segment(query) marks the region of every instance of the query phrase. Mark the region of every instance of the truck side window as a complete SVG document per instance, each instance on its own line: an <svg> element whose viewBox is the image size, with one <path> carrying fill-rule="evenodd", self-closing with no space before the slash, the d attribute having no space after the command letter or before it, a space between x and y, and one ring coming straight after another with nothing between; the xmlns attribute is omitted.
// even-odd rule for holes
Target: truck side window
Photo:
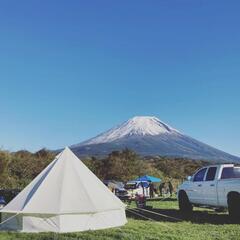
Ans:
<svg viewBox="0 0 240 240"><path fill-rule="evenodd" d="M216 173L217 169L217 167L210 167L208 170L206 178L206 181L213 181L215 178Z"/></svg>
<svg viewBox="0 0 240 240"><path fill-rule="evenodd" d="M234 178L234 168L232 167L224 167L222 171L221 179L229 179Z"/></svg>
<svg viewBox="0 0 240 240"><path fill-rule="evenodd" d="M240 178L240 168L238 167L234 167L234 174L235 178Z"/></svg>
<svg viewBox="0 0 240 240"><path fill-rule="evenodd" d="M203 181L207 168L206 168L199 170L194 176L193 182L194 180L194 182Z"/></svg>

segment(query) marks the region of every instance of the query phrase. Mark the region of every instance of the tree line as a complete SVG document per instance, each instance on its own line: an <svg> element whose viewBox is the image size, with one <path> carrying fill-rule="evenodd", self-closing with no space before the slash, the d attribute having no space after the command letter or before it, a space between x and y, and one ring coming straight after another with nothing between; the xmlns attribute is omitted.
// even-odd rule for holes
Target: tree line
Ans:
<svg viewBox="0 0 240 240"><path fill-rule="evenodd" d="M196 161L188 159L160 157L146 157L144 158L139 156L134 152L128 149L125 149L121 151L114 151L107 156L101 158L89 157L81 160L90 168L90 170L102 180L116 180L125 182L146 174L155 176L165 180L172 179L178 181L182 181L187 176L192 174L197 169L206 164L204 161ZM22 189L36 177L54 158L56 153L43 149L35 153L31 153L27 151L10 152L6 151L0 151L0 189Z"/></svg>

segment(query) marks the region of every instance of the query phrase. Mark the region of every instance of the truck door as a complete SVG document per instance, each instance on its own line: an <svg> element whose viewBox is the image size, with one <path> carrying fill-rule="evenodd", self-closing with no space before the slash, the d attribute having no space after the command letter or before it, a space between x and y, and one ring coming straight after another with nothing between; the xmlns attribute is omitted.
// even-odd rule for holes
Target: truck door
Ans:
<svg viewBox="0 0 240 240"><path fill-rule="evenodd" d="M190 202L195 203L202 203L202 196L203 198L202 188L204 179L207 169L208 168L202 168L204 169L200 169L194 176L192 181L190 185L190 187L187 191L187 192Z"/></svg>
<svg viewBox="0 0 240 240"><path fill-rule="evenodd" d="M217 192L217 179L216 177L217 167L209 167L207 172L205 180L202 184L203 202L203 203L207 205L216 206L218 205Z"/></svg>

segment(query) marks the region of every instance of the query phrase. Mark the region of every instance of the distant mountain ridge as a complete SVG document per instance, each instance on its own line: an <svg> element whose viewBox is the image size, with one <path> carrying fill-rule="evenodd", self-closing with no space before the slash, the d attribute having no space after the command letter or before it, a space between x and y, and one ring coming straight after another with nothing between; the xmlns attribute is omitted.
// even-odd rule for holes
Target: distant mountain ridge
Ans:
<svg viewBox="0 0 240 240"><path fill-rule="evenodd" d="M81 143L70 146L71 149L77 154L81 156L99 156L106 155L115 150L121 150L125 148L129 148L144 156L148 155L153 156L159 155L173 157L184 157L198 160L199 159L217 162L236 162L240 163L240 158L224 152L192 138L182 133L155 117L143 116L137 116L95 137Z"/></svg>

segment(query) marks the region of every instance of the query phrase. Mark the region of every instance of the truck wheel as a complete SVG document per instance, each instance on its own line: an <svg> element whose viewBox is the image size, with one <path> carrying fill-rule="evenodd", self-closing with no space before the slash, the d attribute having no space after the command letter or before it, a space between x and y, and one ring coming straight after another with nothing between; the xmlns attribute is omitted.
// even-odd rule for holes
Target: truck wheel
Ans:
<svg viewBox="0 0 240 240"><path fill-rule="evenodd" d="M181 213L188 216L191 215L193 208L192 204L190 202L186 193L184 192L180 192L178 200L179 204L179 209Z"/></svg>
<svg viewBox="0 0 240 240"><path fill-rule="evenodd" d="M215 212L220 213L222 213L226 211L225 208L221 207L220 208L216 208L215 211Z"/></svg>
<svg viewBox="0 0 240 240"><path fill-rule="evenodd" d="M231 193L230 195L229 193L228 200L228 209L229 215L231 219L231 220L239 222L240 220L240 194L236 193Z"/></svg>

